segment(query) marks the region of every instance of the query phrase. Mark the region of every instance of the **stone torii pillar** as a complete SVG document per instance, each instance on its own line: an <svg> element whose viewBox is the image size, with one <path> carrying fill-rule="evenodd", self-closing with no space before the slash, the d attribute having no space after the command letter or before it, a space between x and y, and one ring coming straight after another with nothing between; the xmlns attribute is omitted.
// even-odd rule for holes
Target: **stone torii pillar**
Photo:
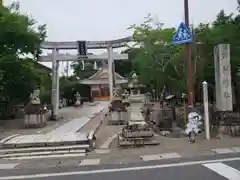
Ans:
<svg viewBox="0 0 240 180"><path fill-rule="evenodd" d="M59 71L58 73L59 67L59 61L57 61L58 49L53 49L52 56L52 95L51 99L52 109L52 119L56 119L56 115L58 114L59 104Z"/></svg>
<svg viewBox="0 0 240 180"><path fill-rule="evenodd" d="M77 41L71 42L44 42L41 46L42 49L45 49L52 50L52 54L48 54L47 56L41 56L39 59L40 62L52 62L52 119L56 120L58 115L59 103L59 71L58 73L59 67L59 61L78 61L95 60L93 61L102 60L108 60L109 85L110 94L110 98L113 99L113 73L112 69L114 60L119 60L128 59L128 55L126 54L122 54L118 55L121 57L113 57L113 48L118 48L125 47L128 42L132 41L132 37L127 37L125 38L108 41L86 41L87 50L88 49L107 49L108 51L108 56L107 58L103 58L97 55L89 55L81 57L82 56L77 55L73 55L59 54L59 50L64 49L62 50L78 49L78 46Z"/></svg>
<svg viewBox="0 0 240 180"><path fill-rule="evenodd" d="M113 56L113 49L111 45L108 45L108 67L109 83L110 99L111 100L113 100L113 80L114 76L113 72L116 72L115 71L115 70L113 71L113 66L114 61Z"/></svg>

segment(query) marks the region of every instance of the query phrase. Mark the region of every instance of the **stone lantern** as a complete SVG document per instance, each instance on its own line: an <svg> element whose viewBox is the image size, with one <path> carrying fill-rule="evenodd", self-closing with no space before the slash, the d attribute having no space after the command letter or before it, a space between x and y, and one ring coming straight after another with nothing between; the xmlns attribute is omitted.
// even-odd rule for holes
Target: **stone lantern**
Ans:
<svg viewBox="0 0 240 180"><path fill-rule="evenodd" d="M35 89L30 95L30 102L25 106L24 111L25 115L24 116L24 125L26 128L35 127L37 128L46 125L46 116L45 116L47 112L47 108L42 104L41 104L39 96L40 96L40 91L39 89Z"/></svg>

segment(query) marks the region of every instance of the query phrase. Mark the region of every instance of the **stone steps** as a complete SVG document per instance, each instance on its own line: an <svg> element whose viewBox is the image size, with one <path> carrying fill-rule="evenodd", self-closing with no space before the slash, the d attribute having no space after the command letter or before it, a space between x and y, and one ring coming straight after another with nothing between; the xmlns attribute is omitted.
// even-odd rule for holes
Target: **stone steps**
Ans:
<svg viewBox="0 0 240 180"><path fill-rule="evenodd" d="M40 135L42 134L30 135L23 135L17 136L5 142L1 145L4 148L24 148L39 147L43 147L50 146L48 147L55 146L63 146L63 145L67 146L71 145L88 144L88 141L87 134L75 133L68 133L64 134L53 134L55 135L50 134Z"/></svg>
<svg viewBox="0 0 240 180"><path fill-rule="evenodd" d="M65 146L61 146L45 147L40 147L24 148L4 148L0 149L0 155L3 154L10 153L27 152L32 152L45 151L49 151L66 150L84 150L84 151L89 149L89 145L87 144L82 144L84 145L79 145Z"/></svg>
<svg viewBox="0 0 240 180"><path fill-rule="evenodd" d="M27 159L31 159L50 158L55 158L74 157L79 157L87 155L87 153L89 149L89 145L85 144L87 145L83 145L63 146L49 147L29 148L22 148L0 149L0 159L16 159L20 160Z"/></svg>
<svg viewBox="0 0 240 180"><path fill-rule="evenodd" d="M42 155L33 155L29 154L18 156L11 156L3 158L3 159L8 160L25 160L42 159L55 159L53 158L57 159L64 158L79 157L83 157L87 155L84 153L70 153L72 154L68 153L66 154L62 153L63 154L58 153L60 154L56 154Z"/></svg>
<svg viewBox="0 0 240 180"><path fill-rule="evenodd" d="M63 125L49 133L45 134L20 135L18 135L2 140L0 144L2 148L0 150L0 159L14 159L18 160L29 159L60 158L68 157L66 158L74 157L78 157L87 155L87 152L91 150L93 141L92 139L89 139L89 135L86 131L85 133L75 132L81 129L97 115L106 106L100 105L95 107L91 107L91 115L88 117L84 117L75 119Z"/></svg>

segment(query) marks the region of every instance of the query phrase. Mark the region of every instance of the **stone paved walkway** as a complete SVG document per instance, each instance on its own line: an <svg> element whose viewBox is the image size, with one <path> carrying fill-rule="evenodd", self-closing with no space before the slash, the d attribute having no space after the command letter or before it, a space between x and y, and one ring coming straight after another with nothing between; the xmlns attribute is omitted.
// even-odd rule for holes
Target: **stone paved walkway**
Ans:
<svg viewBox="0 0 240 180"><path fill-rule="evenodd" d="M33 129L28 129L24 128L23 121L23 119L3 120L0 121L0 139L2 139L8 136L10 136L14 134L19 134L23 135L32 134L44 134L48 133L66 123L74 119L85 116L88 116L89 112L87 109L89 109L89 107L88 105L84 105L84 106L80 108L70 107L59 109L59 116L63 117L64 118L57 120L59 121L48 121L46 126L41 128Z"/></svg>
<svg viewBox="0 0 240 180"><path fill-rule="evenodd" d="M10 145L15 145L19 147L23 147L32 146L37 143L37 145L46 143L50 145L57 143L63 142L65 143L69 142L87 141L87 134L80 133L82 132L75 133L90 121L101 111L108 105L108 102L102 102L100 103L99 103L95 106L88 106L81 108L70 109L78 112L82 112L83 113L78 115L83 117L79 118L76 118L47 133L43 134L39 134L23 135L11 138L11 139L3 143L3 145L12 146ZM69 116L74 117L73 113Z"/></svg>

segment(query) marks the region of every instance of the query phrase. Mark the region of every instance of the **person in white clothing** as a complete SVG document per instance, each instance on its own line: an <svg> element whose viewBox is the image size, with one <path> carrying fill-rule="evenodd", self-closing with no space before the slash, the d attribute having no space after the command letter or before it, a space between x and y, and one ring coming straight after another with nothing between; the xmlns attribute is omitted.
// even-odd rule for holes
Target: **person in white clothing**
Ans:
<svg viewBox="0 0 240 180"><path fill-rule="evenodd" d="M201 133L201 128L200 130L199 126L202 125L202 116L195 112L192 112L188 114L188 122L186 126L186 130L185 131L189 138L189 143L194 143L195 141L195 136Z"/></svg>

